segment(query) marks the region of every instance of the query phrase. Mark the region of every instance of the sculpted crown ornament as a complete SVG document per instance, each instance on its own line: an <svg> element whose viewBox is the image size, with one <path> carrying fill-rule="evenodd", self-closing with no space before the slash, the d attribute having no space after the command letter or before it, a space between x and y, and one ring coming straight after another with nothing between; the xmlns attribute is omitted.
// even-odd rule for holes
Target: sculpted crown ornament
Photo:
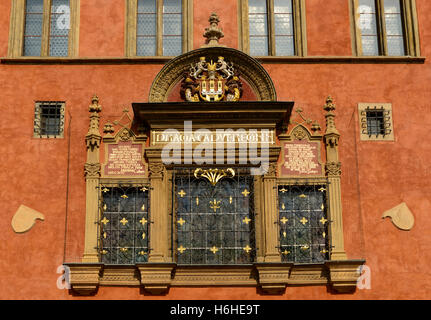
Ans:
<svg viewBox="0 0 431 320"><path fill-rule="evenodd" d="M205 28L205 31L203 35L206 39L207 38L205 47L214 46L224 46L219 44L219 42L218 42L220 38L224 37L224 35L222 31L218 26L219 21L220 21L218 16L216 13L212 13L209 19L210 24L210 28Z"/></svg>
<svg viewBox="0 0 431 320"><path fill-rule="evenodd" d="M180 93L182 98L189 102L195 102L204 101L208 102L227 101L239 101L242 95L242 84L240 78L239 72L234 69L233 63L225 61L224 57L220 56L216 62L211 61L207 62L205 57L200 57L199 62L192 64L188 72L184 73Z"/></svg>

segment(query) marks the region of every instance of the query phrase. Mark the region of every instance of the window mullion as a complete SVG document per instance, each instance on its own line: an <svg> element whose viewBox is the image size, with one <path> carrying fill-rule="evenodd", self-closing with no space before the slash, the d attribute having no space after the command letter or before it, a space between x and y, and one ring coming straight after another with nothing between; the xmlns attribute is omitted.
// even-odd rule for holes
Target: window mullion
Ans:
<svg viewBox="0 0 431 320"><path fill-rule="evenodd" d="M388 54L387 44L386 29L385 17L384 6L384 0L376 0L376 9L378 28L380 52L381 55L387 56Z"/></svg>
<svg viewBox="0 0 431 320"><path fill-rule="evenodd" d="M157 14L156 15L156 55L158 56L162 56L163 54L163 0L157 0L156 9Z"/></svg>
<svg viewBox="0 0 431 320"><path fill-rule="evenodd" d="M44 57L49 56L49 42L50 26L51 4L52 0L44 0L43 3L43 15L42 30L41 51L41 56Z"/></svg>
<svg viewBox="0 0 431 320"><path fill-rule="evenodd" d="M274 0L267 0L267 5L268 25L268 55L273 56L275 56L276 52L275 47L275 27L274 23L275 19L274 14Z"/></svg>

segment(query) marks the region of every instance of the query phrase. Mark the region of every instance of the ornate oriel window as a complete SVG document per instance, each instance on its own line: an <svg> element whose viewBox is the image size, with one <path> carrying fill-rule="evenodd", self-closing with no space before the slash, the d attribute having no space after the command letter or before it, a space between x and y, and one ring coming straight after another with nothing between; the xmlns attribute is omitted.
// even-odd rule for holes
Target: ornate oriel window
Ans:
<svg viewBox="0 0 431 320"><path fill-rule="evenodd" d="M99 245L100 261L106 264L131 264L147 262L149 250L149 186L145 185L106 183L100 185L100 197Z"/></svg>
<svg viewBox="0 0 431 320"><path fill-rule="evenodd" d="M323 262L329 258L329 241L327 212L326 185L278 185L278 192L279 221L280 231L280 249L283 262L306 263L319 263Z"/></svg>
<svg viewBox="0 0 431 320"><path fill-rule="evenodd" d="M126 54L129 56L177 56L191 49L192 1L188 0L127 0L126 43Z"/></svg>
<svg viewBox="0 0 431 320"><path fill-rule="evenodd" d="M77 45L79 0L18 0L12 2L11 29L10 27L9 47L8 56L53 57L62 57L75 56L77 53Z"/></svg>
<svg viewBox="0 0 431 320"><path fill-rule="evenodd" d="M393 125L392 112L392 105L387 103L360 103L358 106L359 119L360 123L360 136L361 140L374 140L393 141L394 139Z"/></svg>
<svg viewBox="0 0 431 320"><path fill-rule="evenodd" d="M65 106L65 102L54 102L51 101L47 102L36 102L35 107L34 132L34 138L62 138L64 134L64 124Z"/></svg>
<svg viewBox="0 0 431 320"><path fill-rule="evenodd" d="M305 1L301 0L239 0L240 10L240 34L242 50L253 56L306 56L305 11Z"/></svg>
<svg viewBox="0 0 431 320"><path fill-rule="evenodd" d="M175 223L176 236L175 241L175 255L178 264L242 264L253 263L255 259L254 220L254 205L253 178L245 169L235 168L223 169L213 168L205 169L204 168L176 170L174 175Z"/></svg>
<svg viewBox="0 0 431 320"><path fill-rule="evenodd" d="M419 39L417 24L415 0L352 0L355 41L354 46L357 55L366 56L420 56Z"/></svg>

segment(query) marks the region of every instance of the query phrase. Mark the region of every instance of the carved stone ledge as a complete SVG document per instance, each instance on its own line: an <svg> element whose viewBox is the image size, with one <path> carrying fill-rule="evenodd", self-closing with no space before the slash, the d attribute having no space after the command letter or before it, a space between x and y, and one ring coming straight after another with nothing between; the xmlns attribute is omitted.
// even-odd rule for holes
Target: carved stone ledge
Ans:
<svg viewBox="0 0 431 320"><path fill-rule="evenodd" d="M172 263L151 263L147 264L142 264L136 265L140 273L141 285L144 290L152 294L157 295L166 294L168 291L172 281L172 273L176 264Z"/></svg>
<svg viewBox="0 0 431 320"><path fill-rule="evenodd" d="M267 294L282 294L285 292L286 286L288 282L291 268L292 268L293 264L289 263L261 263L255 264L258 274L258 284L262 291Z"/></svg>
<svg viewBox="0 0 431 320"><path fill-rule="evenodd" d="M80 295L91 295L96 293L98 289L101 271L103 267L103 264L94 263L96 264L69 264L68 266L70 269L70 283L72 291Z"/></svg>
<svg viewBox="0 0 431 320"><path fill-rule="evenodd" d="M328 271L325 265L320 264L312 265L307 264L305 265L294 265L291 269L290 275L288 283L290 285L320 285L328 283Z"/></svg>
<svg viewBox="0 0 431 320"><path fill-rule="evenodd" d="M365 260L335 260L331 261L327 261L325 264L329 271L329 284L335 292L340 293L352 293L356 290L358 278L360 277L359 267L365 263Z"/></svg>

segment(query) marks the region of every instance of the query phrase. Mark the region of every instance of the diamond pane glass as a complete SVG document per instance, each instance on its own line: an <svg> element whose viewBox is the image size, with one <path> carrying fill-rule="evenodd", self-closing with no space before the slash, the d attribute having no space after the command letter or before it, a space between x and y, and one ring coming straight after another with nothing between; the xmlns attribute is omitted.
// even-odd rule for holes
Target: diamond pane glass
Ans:
<svg viewBox="0 0 431 320"><path fill-rule="evenodd" d="M163 35L181 35L182 31L182 18L181 14L164 14L163 19Z"/></svg>
<svg viewBox="0 0 431 320"><path fill-rule="evenodd" d="M25 29L25 36L41 36L42 32L42 27L43 15L41 14L27 14L26 16Z"/></svg>
<svg viewBox="0 0 431 320"><path fill-rule="evenodd" d="M370 56L375 56L379 55L379 51L378 40L377 36L363 36L362 39L362 47L363 55Z"/></svg>
<svg viewBox="0 0 431 320"><path fill-rule="evenodd" d="M175 212L176 238L175 251L178 264L248 264L253 262L255 257L253 193L253 178L245 169L235 169L235 176L222 178L214 185L205 177L195 177L192 170L185 169L176 171L175 180Z"/></svg>
<svg viewBox="0 0 431 320"><path fill-rule="evenodd" d="M50 38L49 47L49 55L52 56L67 56L68 54L68 38L67 36L65 37L52 37Z"/></svg>
<svg viewBox="0 0 431 320"><path fill-rule="evenodd" d="M290 14L276 14L274 15L275 19L275 34L278 35L293 35L293 22L292 15Z"/></svg>
<svg viewBox="0 0 431 320"><path fill-rule="evenodd" d="M292 0L274 0L274 13L293 13L292 8Z"/></svg>
<svg viewBox="0 0 431 320"><path fill-rule="evenodd" d="M401 16L397 14L386 14L385 17L386 27L386 31L387 35L403 35Z"/></svg>
<svg viewBox="0 0 431 320"><path fill-rule="evenodd" d="M24 39L24 47L23 52L24 56L40 56L41 54L41 37L27 37L27 35Z"/></svg>
<svg viewBox="0 0 431 320"><path fill-rule="evenodd" d="M163 12L166 13L181 13L182 11L182 0L163 0Z"/></svg>
<svg viewBox="0 0 431 320"><path fill-rule="evenodd" d="M101 218L99 222L100 226L100 246L99 250L102 262L108 264L132 264L136 263L147 262L149 249L148 245L149 229L149 204L148 187L142 186L131 187L111 186L108 184L100 185L101 195Z"/></svg>
<svg viewBox="0 0 431 320"><path fill-rule="evenodd" d="M249 0L248 3L249 13L266 13L267 11L267 7L266 0Z"/></svg>
<svg viewBox="0 0 431 320"><path fill-rule="evenodd" d="M267 35L268 33L267 20L267 16L265 15L260 14L256 14L254 15L250 15L249 18L249 34L252 35Z"/></svg>
<svg viewBox="0 0 431 320"><path fill-rule="evenodd" d="M181 36L164 36L163 39L163 55L166 56L176 56L181 54L182 52L182 40Z"/></svg>
<svg viewBox="0 0 431 320"><path fill-rule="evenodd" d="M156 34L156 15L154 14L138 14L137 17L137 34L138 36L143 35L150 35L155 36Z"/></svg>
<svg viewBox="0 0 431 320"><path fill-rule="evenodd" d="M404 56L405 52L404 37L400 36L387 36L388 55L393 56Z"/></svg>
<svg viewBox="0 0 431 320"><path fill-rule="evenodd" d="M156 13L156 0L138 0L138 13Z"/></svg>
<svg viewBox="0 0 431 320"><path fill-rule="evenodd" d="M137 39L137 56L155 56L156 54L156 40L155 36L149 37L144 37L138 36Z"/></svg>
<svg viewBox="0 0 431 320"><path fill-rule="evenodd" d="M372 13L376 13L375 6L375 0L359 0L359 5L358 10L360 14L366 13L367 14Z"/></svg>
<svg viewBox="0 0 431 320"><path fill-rule="evenodd" d="M328 259L329 244L328 237L328 223L326 209L326 186L322 185L316 185L314 186L279 186L278 190L280 237L280 249L283 262L308 263L321 263Z"/></svg>
<svg viewBox="0 0 431 320"><path fill-rule="evenodd" d="M386 13L395 14L400 14L401 12L400 0L384 0L384 12Z"/></svg>
<svg viewBox="0 0 431 320"><path fill-rule="evenodd" d="M359 25L361 32L362 35L377 35L377 24L376 15L374 14L361 14L359 20Z"/></svg>
<svg viewBox="0 0 431 320"><path fill-rule="evenodd" d="M275 36L276 48L276 55L279 56L293 56L295 53L294 40L293 36Z"/></svg>
<svg viewBox="0 0 431 320"><path fill-rule="evenodd" d="M43 13L43 0L26 0L26 13Z"/></svg>
<svg viewBox="0 0 431 320"><path fill-rule="evenodd" d="M264 56L268 55L268 38L266 37L260 37L250 36L250 55L255 56Z"/></svg>

